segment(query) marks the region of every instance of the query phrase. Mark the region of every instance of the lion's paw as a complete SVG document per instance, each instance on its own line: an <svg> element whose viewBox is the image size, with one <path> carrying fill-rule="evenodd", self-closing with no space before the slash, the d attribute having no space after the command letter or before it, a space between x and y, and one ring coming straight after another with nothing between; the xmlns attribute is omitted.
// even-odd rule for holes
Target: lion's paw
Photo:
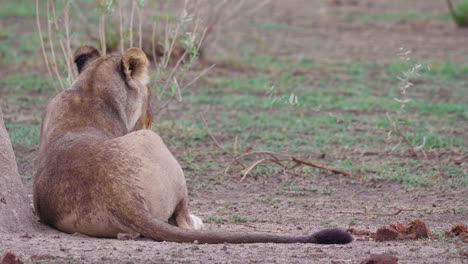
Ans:
<svg viewBox="0 0 468 264"><path fill-rule="evenodd" d="M198 217L194 215L190 214L191 222L192 222L192 226L194 230L202 230L204 226L203 221Z"/></svg>

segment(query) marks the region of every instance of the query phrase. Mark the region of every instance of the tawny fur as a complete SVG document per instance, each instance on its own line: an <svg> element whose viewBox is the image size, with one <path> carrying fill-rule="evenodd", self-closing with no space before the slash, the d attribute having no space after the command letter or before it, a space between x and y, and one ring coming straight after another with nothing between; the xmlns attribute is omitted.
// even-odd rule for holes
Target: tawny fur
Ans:
<svg viewBox="0 0 468 264"><path fill-rule="evenodd" d="M265 242L288 243L350 243L353 237L340 229L323 230L315 234L302 236L291 236L263 233L238 233L201 231L203 224L200 218L189 214L187 190L184 174L180 166L158 135L148 129L152 122L149 107L148 75L147 70L149 63L144 53L136 48L131 48L122 56L102 56L96 48L84 45L76 51L74 57L79 76L69 89L62 92L49 103L43 116L39 154L39 165L34 184L34 205L41 222L68 233L76 232L96 237L121 237L123 233L131 237L142 235L159 241L190 242L197 240L201 243L244 243Z"/></svg>

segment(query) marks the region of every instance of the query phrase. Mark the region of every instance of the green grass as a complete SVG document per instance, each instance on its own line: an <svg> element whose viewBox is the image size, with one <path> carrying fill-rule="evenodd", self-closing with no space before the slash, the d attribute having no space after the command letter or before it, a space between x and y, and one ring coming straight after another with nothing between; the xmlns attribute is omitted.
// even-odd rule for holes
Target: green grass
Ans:
<svg viewBox="0 0 468 264"><path fill-rule="evenodd" d="M14 1L3 1L2 3L2 7L0 10L0 17L17 17L21 16L26 17L34 17L36 13L35 9L35 5L33 1L25 0L16 0Z"/></svg>
<svg viewBox="0 0 468 264"><path fill-rule="evenodd" d="M236 214L232 215L229 219L231 221L235 223L244 223L248 221L249 220L245 217L238 214Z"/></svg>
<svg viewBox="0 0 468 264"><path fill-rule="evenodd" d="M211 222L218 223L222 223L224 220L222 218L214 216L208 216L205 220L206 222L211 223Z"/></svg>
<svg viewBox="0 0 468 264"><path fill-rule="evenodd" d="M15 92L19 93L26 92L49 93L54 91L53 87L54 87L55 83L51 78L36 74L14 74L16 75L11 75L0 80L0 85L4 88L15 91Z"/></svg>
<svg viewBox="0 0 468 264"><path fill-rule="evenodd" d="M232 78L224 76L207 77L205 82L197 88L196 92L184 94L184 101L195 108L195 113L202 111L207 113L208 126L223 148L229 150L237 148L238 152L253 150L287 151L293 153L347 153L385 150L390 152L398 142L398 137L387 141L387 133L391 127L386 114L395 117L401 106L394 98L399 94L399 76L416 62L383 64L369 63L351 63L337 62L318 66L312 62L303 67L312 74L294 75L287 71L264 73ZM404 135L415 145L424 144L424 150L450 149L456 151L466 151L466 125L468 98L466 94L468 65L448 62L423 62L431 67L424 68L412 81L416 84L407 91L412 102L407 105L401 124ZM405 161L406 165L400 166L398 160L391 159L383 163L360 163L358 157L352 157L347 165L338 163L333 165L357 172L372 172L370 177L398 181L407 186L417 185L426 186L435 183L429 177L436 173L432 170L419 170L420 164L413 164ZM195 147L208 143L213 143L199 116L190 114L189 124L182 125L180 133L187 135L177 139L177 144L188 143ZM258 176L282 173L277 165L260 165L251 172ZM290 61L275 58L271 60L277 69L288 69ZM298 96L298 104L291 104L288 100L291 93ZM246 63L267 58L251 56ZM456 184L465 184L464 177L456 179ZM406 146L401 145L395 152L405 151ZM330 195L334 190L318 190ZM321 74L313 74L319 68Z"/></svg>
<svg viewBox="0 0 468 264"><path fill-rule="evenodd" d="M218 153L237 151L237 155L254 150L284 151L301 155L312 153L327 153L332 156L339 156L343 153L351 154L348 161L329 164L355 172L374 172L368 177L399 181L406 185L430 185L433 181L427 178L435 174L433 170L419 170L420 165L407 162L402 167L399 160L392 159L381 163L376 160L362 162L353 153L389 151L398 143L398 137L387 141L387 133L391 127L386 115L395 117L401 106L394 98L399 94L399 76L416 62L382 64L358 62L337 62L317 65L312 58L292 60L242 53L243 63L270 70L264 72L231 77L227 75L210 75L193 90L183 92L182 102L188 110L176 117L165 120L157 120L153 127L171 148L184 149L175 154L186 170L189 177L210 174L206 182L197 183L200 188L218 188L225 180L222 171L227 161L225 157L221 161ZM412 81L416 84L408 90L408 95L413 101L407 105L401 124L404 135L415 145L420 145L425 141L424 150L449 149L455 151L468 151L466 140L468 101L466 94L468 65L448 62L423 62L431 67L424 68ZM41 104L54 94L55 81L35 74L27 75L19 74L6 77L0 80L0 86L8 95L6 102L27 107ZM37 144L38 130L34 131L31 124L9 123L9 129L13 131L14 144L29 145ZM281 167L270 164L262 165L250 172L263 179L282 173ZM465 176L450 177L452 185L467 184ZM312 190L325 194L333 194L334 190L311 186ZM297 96L297 102L290 103L291 94ZM290 70L302 69L303 73L295 74ZM220 147L215 144L212 137L218 138ZM12 34L12 29L3 31L5 35ZM404 151L406 146L402 145L396 152ZM207 159L207 151L214 154ZM437 169L442 170L442 166L448 164L440 164ZM310 190L298 190L297 193L306 192Z"/></svg>
<svg viewBox="0 0 468 264"><path fill-rule="evenodd" d="M53 79L36 74L15 74L0 79L0 85L3 94L9 96L5 96L5 102L13 105L17 105L29 109L35 106L45 106L56 92L54 86L58 85ZM29 110L28 114L35 115L40 119L40 113L33 113Z"/></svg>
<svg viewBox="0 0 468 264"><path fill-rule="evenodd" d="M29 124L9 122L6 122L6 127L13 145L20 145L28 147L35 146L39 145L39 137L40 131L38 126Z"/></svg>

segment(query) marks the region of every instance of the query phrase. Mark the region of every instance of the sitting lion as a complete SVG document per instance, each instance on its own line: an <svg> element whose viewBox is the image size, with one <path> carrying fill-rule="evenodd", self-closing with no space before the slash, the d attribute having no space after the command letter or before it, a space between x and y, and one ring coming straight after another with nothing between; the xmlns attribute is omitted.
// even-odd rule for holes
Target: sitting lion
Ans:
<svg viewBox="0 0 468 264"><path fill-rule="evenodd" d="M41 222L68 233L76 232L95 237L116 237L120 234L136 237L140 235L159 241L214 243L253 243L257 242L342 244L352 242L352 236L339 229L326 229L311 235L292 236L264 233L252 233L213 231L203 231L201 218L189 214L186 181L181 167L157 134L148 129L152 122L149 110L148 70L149 62L142 50L135 48L128 49L123 56L102 56L98 50L91 46L84 46L75 51L74 58L79 74L71 88L60 93L48 104L42 119L38 169L34 183L34 206Z"/></svg>

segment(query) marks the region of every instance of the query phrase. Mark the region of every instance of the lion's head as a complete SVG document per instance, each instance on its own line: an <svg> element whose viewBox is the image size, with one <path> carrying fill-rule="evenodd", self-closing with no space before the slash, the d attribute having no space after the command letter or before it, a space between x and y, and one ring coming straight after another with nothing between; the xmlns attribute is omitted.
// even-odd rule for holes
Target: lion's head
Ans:
<svg viewBox="0 0 468 264"><path fill-rule="evenodd" d="M149 61L143 51L137 48L131 48L127 50L123 56L102 56L100 52L95 47L89 46L81 46L74 54L73 59L76 65L79 75L77 79L72 85L72 89L77 89L83 94L87 94L105 101L106 104L112 106L112 110L116 112L126 127L128 132L150 127L152 121L150 110L150 97L148 85L149 81L149 77L147 71L149 65Z"/></svg>

